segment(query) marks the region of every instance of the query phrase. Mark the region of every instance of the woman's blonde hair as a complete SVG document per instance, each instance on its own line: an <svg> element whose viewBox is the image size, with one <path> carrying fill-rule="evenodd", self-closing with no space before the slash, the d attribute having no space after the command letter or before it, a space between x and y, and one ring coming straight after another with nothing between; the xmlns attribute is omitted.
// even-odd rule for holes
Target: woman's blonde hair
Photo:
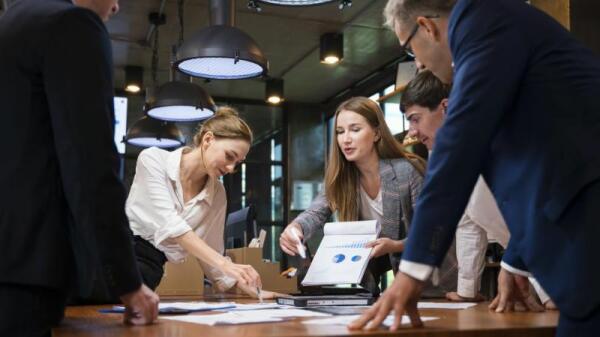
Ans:
<svg viewBox="0 0 600 337"><path fill-rule="evenodd" d="M211 132L216 138L239 139L244 140L251 144L253 139L252 131L245 121L240 118L237 111L231 107L225 106L223 107L219 107L215 113L215 115L203 122L203 123L193 138L193 142L196 147L200 145L204 136L207 132Z"/></svg>
<svg viewBox="0 0 600 337"><path fill-rule="evenodd" d="M343 154L336 139L332 142L326 170L324 186L327 200L332 211L337 212L339 221L351 221L358 220L358 206L359 171L355 164L347 160ZM334 123L334 129L337 125L337 119L340 112L345 110L354 112L364 117L372 128L380 135L375 144L375 148L380 159L406 158L423 175L425 168L424 160L404 150L401 144L394 139L385 121L382 111L377 103L366 97L353 97L340 104L335 112Z"/></svg>

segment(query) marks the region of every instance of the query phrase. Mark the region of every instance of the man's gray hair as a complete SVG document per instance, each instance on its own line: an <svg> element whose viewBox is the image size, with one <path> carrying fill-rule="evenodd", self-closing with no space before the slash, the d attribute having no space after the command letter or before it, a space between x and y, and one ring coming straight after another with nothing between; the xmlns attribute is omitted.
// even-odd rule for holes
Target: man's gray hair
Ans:
<svg viewBox="0 0 600 337"><path fill-rule="evenodd" d="M445 16L449 15L457 1L458 0L388 0L384 10L385 25L394 30L397 23L404 25L409 22L415 17L419 15L436 15Z"/></svg>

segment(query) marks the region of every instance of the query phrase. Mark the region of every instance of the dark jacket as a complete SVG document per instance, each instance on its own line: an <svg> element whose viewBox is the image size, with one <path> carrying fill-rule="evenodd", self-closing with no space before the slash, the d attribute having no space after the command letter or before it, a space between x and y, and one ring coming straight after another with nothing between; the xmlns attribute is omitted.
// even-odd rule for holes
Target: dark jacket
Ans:
<svg viewBox="0 0 600 337"><path fill-rule="evenodd" d="M117 296L137 289L141 284L133 253L131 235L124 209L125 191L117 175L118 158L113 139L113 87L111 47L107 31L102 21L93 11L74 6L69 0L22 0L14 3L0 19L0 137L3 148L3 159L0 170L0 282L66 290L77 286L85 296L91 289L94 280L102 275Z"/></svg>
<svg viewBox="0 0 600 337"><path fill-rule="evenodd" d="M454 63L454 80L445 122L437 134L423 190L419 198L403 259L428 264L439 264L454 236L454 232L478 177L482 173L494 195L512 235L503 261L517 268L531 271L562 312L572 317L583 317L600 306L600 296L597 241L600 235L600 59L580 44L558 23L549 16L520 0L458 0L449 20L448 40Z"/></svg>

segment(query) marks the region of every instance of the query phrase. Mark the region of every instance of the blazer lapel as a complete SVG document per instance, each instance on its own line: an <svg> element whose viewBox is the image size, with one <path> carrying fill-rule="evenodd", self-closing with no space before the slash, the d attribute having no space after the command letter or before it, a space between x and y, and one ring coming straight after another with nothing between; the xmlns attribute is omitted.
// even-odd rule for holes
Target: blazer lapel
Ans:
<svg viewBox="0 0 600 337"><path fill-rule="evenodd" d="M406 237L404 226L400 226L401 221L400 192L396 175L390 160L382 159L379 163L379 165L381 184L383 215L381 226L381 237L387 237L396 240Z"/></svg>

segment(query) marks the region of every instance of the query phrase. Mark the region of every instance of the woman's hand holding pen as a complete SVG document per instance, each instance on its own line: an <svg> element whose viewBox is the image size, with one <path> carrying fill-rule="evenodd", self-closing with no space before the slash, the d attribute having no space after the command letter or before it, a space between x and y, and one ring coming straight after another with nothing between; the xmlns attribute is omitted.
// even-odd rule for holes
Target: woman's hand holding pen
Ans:
<svg viewBox="0 0 600 337"><path fill-rule="evenodd" d="M235 279L239 284L243 285L247 285L254 288L262 288L262 284L260 276L256 270L250 265L236 264L225 258L224 261L220 269L227 275Z"/></svg>
<svg viewBox="0 0 600 337"><path fill-rule="evenodd" d="M304 238L304 234L301 227L298 223L292 222L285 229L280 236L279 240L281 249L287 254L291 256L295 256L300 253L298 250L298 244L303 245L302 241ZM294 229L297 233L291 233Z"/></svg>

